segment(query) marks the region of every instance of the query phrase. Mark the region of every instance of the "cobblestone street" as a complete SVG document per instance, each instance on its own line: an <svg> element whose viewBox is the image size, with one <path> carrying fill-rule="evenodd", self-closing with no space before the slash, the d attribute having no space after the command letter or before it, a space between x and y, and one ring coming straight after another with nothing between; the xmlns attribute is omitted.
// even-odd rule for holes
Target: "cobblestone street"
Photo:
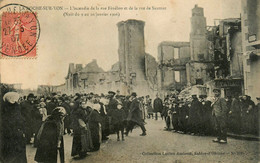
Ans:
<svg viewBox="0 0 260 163"><path fill-rule="evenodd" d="M65 142L66 162L80 163L87 162L153 162L244 162L258 162L259 158L259 142L255 141L238 140L231 138L228 139L228 144L220 144L212 143L213 137L203 136L205 137L187 135L164 131L163 132L164 125L164 121L160 120L157 121L153 120L147 120L146 129L147 127L147 136L143 137L139 136L141 129L139 128L134 129L124 141L117 141L116 134L110 135L110 139L101 145L101 149L97 152L91 152L85 159L79 160L74 160L70 155L72 143L72 136L64 135ZM28 162L34 162L33 160L36 149L28 145L27 148L27 154Z"/></svg>

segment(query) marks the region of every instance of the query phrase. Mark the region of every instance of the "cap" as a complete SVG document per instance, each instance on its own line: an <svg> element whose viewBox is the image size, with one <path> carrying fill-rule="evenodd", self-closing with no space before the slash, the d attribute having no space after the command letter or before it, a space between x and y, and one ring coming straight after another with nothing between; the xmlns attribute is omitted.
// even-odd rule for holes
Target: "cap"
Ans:
<svg viewBox="0 0 260 163"><path fill-rule="evenodd" d="M215 88L214 90L213 88L213 92L221 92L220 89Z"/></svg>

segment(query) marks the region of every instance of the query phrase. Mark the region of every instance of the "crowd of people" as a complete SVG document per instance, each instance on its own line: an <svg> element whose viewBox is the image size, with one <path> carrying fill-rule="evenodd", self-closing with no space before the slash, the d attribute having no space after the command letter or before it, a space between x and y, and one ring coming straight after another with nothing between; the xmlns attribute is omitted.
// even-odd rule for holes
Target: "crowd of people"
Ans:
<svg viewBox="0 0 260 163"><path fill-rule="evenodd" d="M137 126L141 127L142 132L140 136L146 136L146 119L153 119L158 120L158 114L166 122L165 130L194 135L216 135L217 139L212 140L215 142L222 143L227 143L227 131L242 134L248 133L253 134L259 134L259 120L260 98L257 98L257 105L252 101L249 96L243 96L239 97L237 93L231 98L220 98L220 90L216 89L214 91L215 97L209 101L206 95L192 95L192 100L184 99L179 98L178 94L167 95L163 100L157 95L153 101L149 95L139 98L135 92L128 96L119 95L110 90L107 95L102 94L100 95L94 93L69 95L64 94L58 95L54 93L49 96L35 96L33 93L21 98L19 94L15 92L9 92L4 95L1 107L1 119L2 123L1 130L2 135L1 140L1 152L4 162L27 162L26 157L26 144L32 144L36 148L35 161L40 162L57 162L57 159L64 163L64 144L63 135L67 134L73 136L71 156L77 158L84 158L88 152L93 152L98 151L103 140L107 140L110 134L117 134L117 141L124 140L124 136L126 136Z"/></svg>
<svg viewBox="0 0 260 163"><path fill-rule="evenodd" d="M215 97L209 100L206 95L200 95L198 98L197 95L192 95L192 100L180 99L177 94L168 95L164 100L164 104L162 108L161 115L164 120L165 118L166 125L165 130L168 131L173 130L174 132L183 133L194 135L221 135L218 140L214 140L217 142L227 143L226 136L227 138L227 131L236 134L248 134L259 135L259 130L260 122L259 124L260 112L260 98L258 97L256 98L257 104L252 101L250 96L245 95L240 97L236 92L232 97L222 98L220 96L220 92L219 88L214 90Z"/></svg>
<svg viewBox="0 0 260 163"><path fill-rule="evenodd" d="M64 163L64 144L63 135L67 134L73 136L71 156L77 158L84 158L88 152L93 152L98 151L103 140L107 140L110 134L117 133L117 141L124 140L124 135L128 136L129 132L133 130L136 126L140 126L142 132L139 136L145 136L146 132L140 106L140 98L137 98L137 94L133 92L131 95L127 96L116 95L114 91L109 91L107 95L98 95L93 93L85 94L76 94L72 96L64 95L58 95L54 93L50 96L37 96L30 94L22 98L15 92L9 92L4 95L3 100L3 105L1 106L2 134L1 154L3 157L4 162L26 162L26 144L31 144L36 148L35 161L40 162L57 162L57 159Z"/></svg>

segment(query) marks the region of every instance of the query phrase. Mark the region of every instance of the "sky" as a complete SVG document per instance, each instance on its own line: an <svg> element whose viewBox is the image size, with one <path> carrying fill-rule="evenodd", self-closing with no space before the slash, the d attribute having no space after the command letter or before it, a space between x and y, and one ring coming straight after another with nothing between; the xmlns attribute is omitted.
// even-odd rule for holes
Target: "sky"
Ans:
<svg viewBox="0 0 260 163"><path fill-rule="evenodd" d="M78 17L74 16L68 17L63 17L64 10L38 10L37 13L41 28L40 37L37 46L37 59L0 59L0 65L1 81L4 83L22 83L22 88L35 88L39 85L51 84L52 85L58 85L64 83L68 70L69 63L82 64L84 65L96 58L98 65L106 71L110 69L112 65L118 61L118 29L116 25L119 21L124 21L128 19L135 19L145 21L144 33L145 37L145 51L153 56L157 59L157 48L159 43L163 41L189 41L191 9L196 5L204 8L204 15L207 21L207 25L214 25L214 19L232 18L236 18L240 17L241 4L239 0L165 0L161 1L155 0L94 0L83 2L79 0L72 1L62 0L53 1L49 0L42 1L16 0L15 3L19 3L28 6L63 6L64 8L75 7L90 7L92 6L105 7L109 6L128 7L134 6L139 7L166 7L166 10L150 10L142 11L138 10L114 11L108 11L106 12L120 13L120 16L110 17L112 16L100 17ZM0 6L13 2L4 0L0 2ZM93 11L101 13L106 11ZM84 14L91 11L83 11ZM68 11L74 13L77 11Z"/></svg>

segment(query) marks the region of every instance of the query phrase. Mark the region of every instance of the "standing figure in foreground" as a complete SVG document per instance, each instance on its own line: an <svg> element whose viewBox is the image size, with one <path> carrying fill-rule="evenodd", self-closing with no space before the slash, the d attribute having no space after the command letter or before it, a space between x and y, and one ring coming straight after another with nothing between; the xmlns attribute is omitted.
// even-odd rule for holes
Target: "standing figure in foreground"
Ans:
<svg viewBox="0 0 260 163"><path fill-rule="evenodd" d="M88 139L91 139L89 135L89 133L85 132L89 130L87 123L87 102L83 100L84 101L81 101L79 106L74 108L74 112L73 110L71 121L72 119L73 135L72 148L71 155L72 157L79 156L79 158L83 158L87 156L87 151L90 151L90 146L87 146Z"/></svg>
<svg viewBox="0 0 260 163"><path fill-rule="evenodd" d="M115 111L115 117L113 117L113 119L115 126L115 130L117 134L117 141L121 141L120 140L119 132L121 131L121 137L123 142L124 140L124 121L126 117L125 115L125 111L122 108L122 104L120 103L118 103L117 109Z"/></svg>
<svg viewBox="0 0 260 163"><path fill-rule="evenodd" d="M35 161L40 162L45 162L56 163L58 154L59 152L59 158L61 163L65 163L64 156L64 143L63 139L64 129L64 123L63 123L66 112L64 108L62 107L56 107L52 112L52 113L45 121L40 128L37 136L38 142L37 150L36 153L35 157Z"/></svg>
<svg viewBox="0 0 260 163"><path fill-rule="evenodd" d="M212 114L215 120L216 130L217 134L217 138L212 141L215 142L225 144L227 143L227 125L226 127L227 114L228 110L227 105L225 99L220 97L220 90L218 89L214 89L213 91L215 96L214 100L212 104L212 109L213 107Z"/></svg>
<svg viewBox="0 0 260 163"><path fill-rule="evenodd" d="M161 115L163 108L163 103L161 99L160 99L158 94L156 94L156 97L153 103L153 107L155 114L155 120L159 119L158 118L157 112L158 114L158 111ZM161 117L163 118L162 115Z"/></svg>
<svg viewBox="0 0 260 163"><path fill-rule="evenodd" d="M1 105L2 109L3 109L1 113L2 118L0 130L1 130L1 138L0 142L1 146L1 152L0 156L2 156L3 162L10 163L25 163L27 162L26 153L26 149L25 128L25 123L21 113L20 105L18 104L19 94L15 92L9 92L4 95L3 99L3 103Z"/></svg>
<svg viewBox="0 0 260 163"><path fill-rule="evenodd" d="M126 135L128 135L129 131L136 125L140 126L142 130L142 134L139 135L141 136L145 136L146 134L146 130L144 126L144 122L142 120L140 112L139 103L138 99L137 98L136 99L137 95L134 91L131 95L130 99L132 99L129 101L132 101L130 107L129 115L128 116L127 121L128 119L128 124L126 132Z"/></svg>

